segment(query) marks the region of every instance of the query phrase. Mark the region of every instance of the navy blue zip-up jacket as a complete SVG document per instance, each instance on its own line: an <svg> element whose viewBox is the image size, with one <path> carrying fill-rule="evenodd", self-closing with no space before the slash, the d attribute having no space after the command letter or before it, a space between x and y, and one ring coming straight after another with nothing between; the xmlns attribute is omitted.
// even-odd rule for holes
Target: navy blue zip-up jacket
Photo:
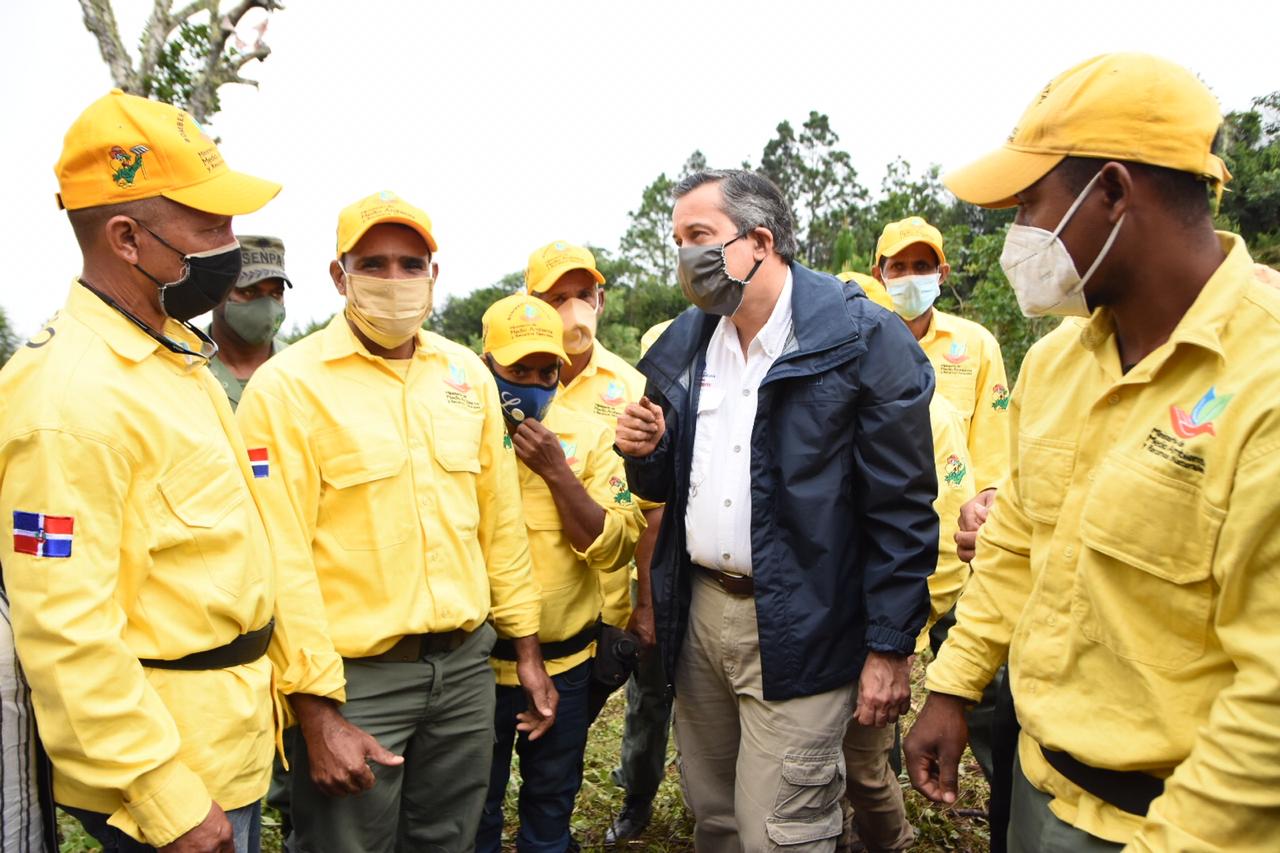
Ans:
<svg viewBox="0 0 1280 853"><path fill-rule="evenodd" d="M760 385L750 453L752 561L765 699L779 700L821 693L855 681L868 650L910 654L930 608L927 580L937 563L938 521L933 505L937 490L928 406L934 389L934 371L902 320L868 300L860 288L792 263L792 307L794 331ZM685 518L700 381L708 343L719 319L694 308L677 317L637 366L647 379L647 396L663 408L667 431L650 457L625 459L630 488L636 495L667 504L651 566L657 632L668 673L673 675L687 625L693 567L686 549Z"/></svg>

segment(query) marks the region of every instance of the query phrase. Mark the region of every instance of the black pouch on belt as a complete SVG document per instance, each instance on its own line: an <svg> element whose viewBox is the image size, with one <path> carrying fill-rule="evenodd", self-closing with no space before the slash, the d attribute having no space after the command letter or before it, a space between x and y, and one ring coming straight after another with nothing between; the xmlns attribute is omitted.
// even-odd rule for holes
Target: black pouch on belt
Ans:
<svg viewBox="0 0 1280 853"><path fill-rule="evenodd" d="M638 666L641 646L639 640L634 634L601 622L592 672L592 677L611 691L623 685Z"/></svg>

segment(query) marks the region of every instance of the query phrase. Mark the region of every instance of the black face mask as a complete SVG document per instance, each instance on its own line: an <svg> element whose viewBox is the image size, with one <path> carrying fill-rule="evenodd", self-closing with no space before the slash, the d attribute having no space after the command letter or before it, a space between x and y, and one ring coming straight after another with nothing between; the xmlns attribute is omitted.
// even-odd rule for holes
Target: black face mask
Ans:
<svg viewBox="0 0 1280 853"><path fill-rule="evenodd" d="M163 282L137 264L133 265L157 285L162 309L170 318L184 322L211 310L223 302L239 277L241 270L242 258L238 241L225 246L202 252L187 254L168 243L143 223L138 223L165 247L182 256L185 269L183 276L175 282Z"/></svg>

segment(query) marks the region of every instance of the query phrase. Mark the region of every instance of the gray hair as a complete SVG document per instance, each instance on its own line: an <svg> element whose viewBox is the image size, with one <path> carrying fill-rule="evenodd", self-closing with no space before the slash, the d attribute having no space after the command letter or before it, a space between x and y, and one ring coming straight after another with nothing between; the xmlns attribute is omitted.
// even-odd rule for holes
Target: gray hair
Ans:
<svg viewBox="0 0 1280 853"><path fill-rule="evenodd" d="M789 263L793 261L798 251L791 208L781 191L768 177L753 171L738 169L723 170L705 170L691 174L680 181L672 191L673 198L678 199L704 184L714 182L719 183L723 199L721 208L742 234L760 226L768 229L773 237L775 251Z"/></svg>

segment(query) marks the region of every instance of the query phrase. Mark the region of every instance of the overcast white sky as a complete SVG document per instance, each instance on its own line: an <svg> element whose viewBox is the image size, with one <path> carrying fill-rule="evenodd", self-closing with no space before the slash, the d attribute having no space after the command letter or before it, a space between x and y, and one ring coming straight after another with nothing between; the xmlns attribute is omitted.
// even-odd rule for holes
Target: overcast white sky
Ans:
<svg viewBox="0 0 1280 853"><path fill-rule="evenodd" d="M1191 67L1215 90L1225 111L1247 108L1251 98L1280 88L1275 40L1280 30L1280 3L1274 0L999 2L693 2L426 3L407 0L292 0L269 24L270 59L245 70L262 88L223 87L223 110L208 124L232 167L284 183L282 194L259 213L237 219L236 231L283 236L295 289L287 296L288 326L336 311L341 304L327 277L338 210L365 194L390 188L426 210L434 220L441 268L438 299L490 283L523 266L530 250L555 238L614 247L645 185L661 171L673 173L696 147L716 166L756 160L780 119L802 123L811 108L826 112L867 185L877 189L884 165L899 154L919 168L933 162L952 168L1002 142L1026 104L1053 75L1096 53L1130 48L1158 53ZM80 259L64 215L55 208L53 171L65 131L80 110L113 85L75 0L34 0L4 4L9 45L0 57L0 79L6 80L10 154L0 215L11 265L0 300L20 334L29 334L61 305ZM134 47L153 0L114 0L122 38Z"/></svg>

